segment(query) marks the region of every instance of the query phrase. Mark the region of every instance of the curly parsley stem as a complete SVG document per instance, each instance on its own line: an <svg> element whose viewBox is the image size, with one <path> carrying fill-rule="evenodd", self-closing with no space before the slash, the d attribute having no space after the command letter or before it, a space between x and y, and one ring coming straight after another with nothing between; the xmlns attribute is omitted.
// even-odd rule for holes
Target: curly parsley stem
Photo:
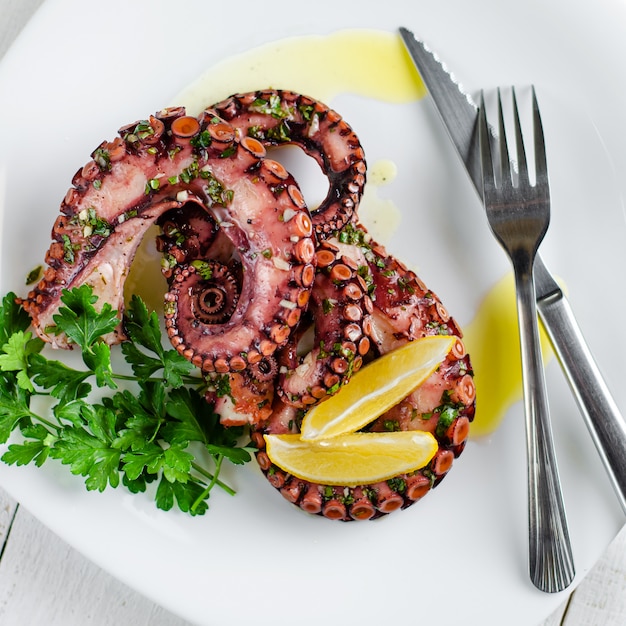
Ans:
<svg viewBox="0 0 626 626"><path fill-rule="evenodd" d="M127 375L115 373L112 373L111 377L116 380L131 382L138 382L157 383L166 384L167 380L162 377L151 377L143 379L133 375ZM182 383L190 385L199 385L205 382L202 377L194 376L186 376L182 378Z"/></svg>
<svg viewBox="0 0 626 626"><path fill-rule="evenodd" d="M192 468L197 472L206 478L209 479L210 483L201 495L197 498L192 507L194 511L197 507L197 506L206 496L215 485L217 485L227 493L232 496L236 495L236 491L222 481L217 478L220 472L221 464L224 457L220 454L216 460L216 470L215 474L212 474L196 463L192 462Z"/></svg>

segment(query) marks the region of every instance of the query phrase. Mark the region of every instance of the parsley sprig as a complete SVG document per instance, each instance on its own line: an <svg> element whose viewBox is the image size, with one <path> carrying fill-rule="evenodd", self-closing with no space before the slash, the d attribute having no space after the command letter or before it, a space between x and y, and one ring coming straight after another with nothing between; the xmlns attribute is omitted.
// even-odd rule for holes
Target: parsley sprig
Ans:
<svg viewBox="0 0 626 626"><path fill-rule="evenodd" d="M222 427L212 405L206 402L203 395L207 381L193 373L193 366L174 350L164 348L157 313L149 313L143 301L134 295L125 313L124 328L129 340L122 342L121 351L133 374L116 373L112 367L111 347L102 339L119 325L118 313L107 303L96 309L97 299L88 285L63 292L62 306L54 317L55 326L48 332L65 335L81 354L82 362L77 368L44 355L44 342L29 331L30 319L11 292L5 296L0 307L0 443L4 444L18 431L19 441L10 443L0 459L8 464L40 466L49 459L55 459L68 466L72 473L84 477L87 490L101 490L121 484L133 493L145 493L150 483L157 483L154 496L157 508L169 510L175 507L194 516L206 513L211 490L217 485L231 495L235 492L218 477L225 459L235 464L244 464L251 459L249 449L238 445L244 429Z"/></svg>

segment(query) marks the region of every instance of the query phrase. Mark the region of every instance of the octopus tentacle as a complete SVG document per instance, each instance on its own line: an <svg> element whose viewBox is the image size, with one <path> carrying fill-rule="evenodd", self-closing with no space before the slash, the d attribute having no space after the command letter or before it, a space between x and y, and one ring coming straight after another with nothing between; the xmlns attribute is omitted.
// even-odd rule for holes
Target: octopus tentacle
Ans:
<svg viewBox="0 0 626 626"><path fill-rule="evenodd" d="M286 403L301 408L314 404L337 392L361 366L370 346L369 339L362 329L372 309L372 304L357 273L358 266L349 256L339 254L339 249L328 240L320 244L316 253L317 270L311 294L308 312L314 321L314 335L312 349L303 356L299 356L299 334L294 334L280 354L281 371L277 383L277 390Z"/></svg>
<svg viewBox="0 0 626 626"><path fill-rule="evenodd" d="M101 144L92 154L92 160L76 173L53 229L53 242L47 254L48 272L24 302L39 335L61 347L70 347L66 338L48 334L63 289L89 283L99 298L123 310L123 285L130 262L146 229L165 213L192 203L210 213L238 253L244 270L240 296L230 319L221 324L206 325L204 337L191 332L196 317L178 310L179 290L170 291L168 319L178 316L179 327L170 326L170 336L177 350L192 357L205 371L235 370L260 354L267 357L286 342L308 300L314 273L314 235L310 215L296 182L281 165L265 157L265 147L251 136L238 140L236 129L208 109L197 118L186 115L183 107L165 110L145 120L122 127L118 139ZM264 299L252 297L256 282L274 286ZM107 338L112 343L122 338L119 333ZM190 332L193 345L185 338Z"/></svg>
<svg viewBox="0 0 626 626"><path fill-rule="evenodd" d="M376 516L376 508L372 502L372 500L367 491L361 487L355 487L352 492L352 501L349 506L349 514L352 519L360 521L369 520Z"/></svg>
<svg viewBox="0 0 626 626"><path fill-rule="evenodd" d="M303 487L303 494L298 503L301 509L310 514L319 514L322 512L323 498L320 485L309 483Z"/></svg>
<svg viewBox="0 0 626 626"><path fill-rule="evenodd" d="M212 106L219 115L241 130L243 134L255 137L268 146L296 144L317 162L329 181L329 190L326 197L312 215L315 230L319 239L326 239L355 217L366 178L366 167L363 149L357 136L352 129L339 114L317 100L291 91L270 89L234 95Z"/></svg>
<svg viewBox="0 0 626 626"><path fill-rule="evenodd" d="M349 487L319 485L298 481L298 489L292 488L290 475L281 475L281 491L290 493L290 500L305 510L323 516L344 521L374 519L412 505L442 481L464 448L475 409L475 390L469 357L466 351L459 328L435 294L427 288L417 276L372 239L364 228L357 224L349 224L318 250L318 275L325 264L325 249L333 249L332 260L350 258L359 266L357 272L362 279L361 288L371 296L366 330L370 349L363 359L375 358L421 336L437 334L449 334L457 337L454 347L436 371L419 388L367 427L369 431L424 430L432 433L438 443L438 450L427 466L417 471L374 484ZM273 417L262 426L266 432L278 433L293 432L299 424L298 414L282 412L283 418ZM263 461L259 466L268 475L277 470L265 453L263 440L255 440ZM311 304L315 298L315 287L311 296Z"/></svg>

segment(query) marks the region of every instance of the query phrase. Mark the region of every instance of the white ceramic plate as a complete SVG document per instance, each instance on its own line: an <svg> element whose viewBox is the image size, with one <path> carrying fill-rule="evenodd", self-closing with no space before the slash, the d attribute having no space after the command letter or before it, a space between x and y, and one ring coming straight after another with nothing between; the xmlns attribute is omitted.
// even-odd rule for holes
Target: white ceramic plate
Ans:
<svg viewBox="0 0 626 626"><path fill-rule="evenodd" d="M621 273L626 264L624 209L626 98L623 88L626 5L618 0L593 2L477 0L342 3L323 0L294 7L243 0L232 6L201 1L113 0L97 5L71 0L48 0L35 16L0 66L0 161L1 289L23 291L24 273L41 261L59 205L73 174L100 140L112 138L118 127L162 108L214 63L265 43L296 36L328 34L342 29L365 28L395 32L400 24L413 29L444 58L469 91L509 84L537 86L547 138L553 198L552 226L541 250L547 263L567 284L572 306L611 388L620 391L626 340L620 324L626 298ZM240 493L233 499L216 493L208 515L195 519L156 510L149 499L115 491L87 494L80 481L53 463L42 469L0 467L1 484L59 535L117 577L193 623L223 624L406 623L424 622L528 625L546 617L565 597L538 592L528 581L524 434L521 407L516 404L495 433L486 440L471 442L443 484L416 506L378 522L342 524L307 516L281 501L252 464L228 475ZM402 223L389 247L419 270L462 325L471 322L484 295L509 268L505 257L488 233L478 201L427 99L398 106L341 92L332 103L360 134L370 163L390 158L398 165L398 178L383 191L402 211ZM579 582L620 528L622 513L557 364L552 362L547 371L557 448Z"/></svg>

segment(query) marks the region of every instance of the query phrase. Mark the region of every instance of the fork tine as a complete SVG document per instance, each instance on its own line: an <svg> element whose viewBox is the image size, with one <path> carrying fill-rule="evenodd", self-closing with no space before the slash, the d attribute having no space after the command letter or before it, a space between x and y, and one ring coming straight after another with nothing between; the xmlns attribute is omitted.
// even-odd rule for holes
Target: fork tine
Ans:
<svg viewBox="0 0 626 626"><path fill-rule="evenodd" d="M529 180L527 162L522 134L518 107L516 95L514 87L512 87L512 95L514 123L518 170L518 184L528 184Z"/></svg>
<svg viewBox="0 0 626 626"><path fill-rule="evenodd" d="M548 186L547 166L545 142L543 128L534 86L532 88L532 102L533 118L534 140L536 178L536 185Z"/></svg>
<svg viewBox="0 0 626 626"><path fill-rule="evenodd" d="M500 88L497 89L498 111L498 128L500 152L501 182L502 188L510 188L512 185L509 154L505 128L502 102Z"/></svg>
<svg viewBox="0 0 626 626"><path fill-rule="evenodd" d="M507 253L513 265L517 298L527 437L529 520L529 570L533 584L545 592L561 591L571 583L575 574L570 540L554 451L538 332L533 271L537 250L548 228L550 215L549 191L543 135L537 102L533 90L533 122L538 184L530 185L528 168L515 93L513 88L513 120L519 170L517 185L513 184L505 130L502 101L498 90L498 148L490 146L490 133L482 94L479 115L479 133L481 162L483 174L483 197L488 223L495 237ZM495 167L490 155L498 149L503 181L496 187L493 171Z"/></svg>

